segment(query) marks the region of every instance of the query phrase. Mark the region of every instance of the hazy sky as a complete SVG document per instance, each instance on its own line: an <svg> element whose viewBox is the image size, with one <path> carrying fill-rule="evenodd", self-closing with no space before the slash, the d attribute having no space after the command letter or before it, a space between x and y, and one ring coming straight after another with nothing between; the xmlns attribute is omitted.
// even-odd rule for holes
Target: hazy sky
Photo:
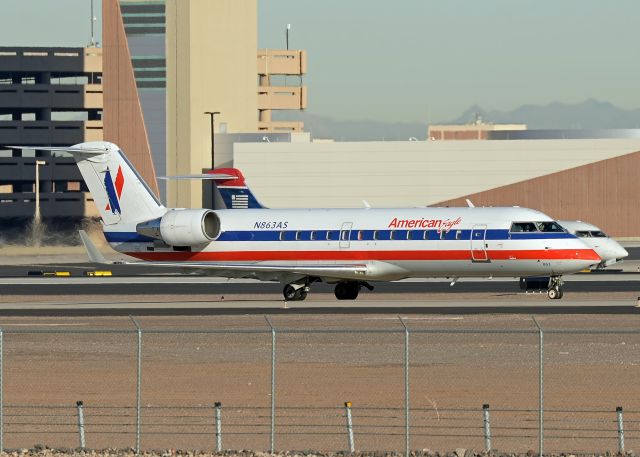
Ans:
<svg viewBox="0 0 640 457"><path fill-rule="evenodd" d="M309 58L308 75L303 79L309 88L309 112L341 119L370 119L382 121L438 122L453 119L471 105L478 104L487 109L509 110L523 104L546 104L553 101L573 103L592 98L611 102L623 108L640 108L640 56L637 32L640 4L639 0L394 0L259 0L259 47L284 48L286 23L291 23L290 48L307 49ZM0 0L0 45L85 45L89 40L90 0ZM100 0L95 0L99 18Z"/></svg>

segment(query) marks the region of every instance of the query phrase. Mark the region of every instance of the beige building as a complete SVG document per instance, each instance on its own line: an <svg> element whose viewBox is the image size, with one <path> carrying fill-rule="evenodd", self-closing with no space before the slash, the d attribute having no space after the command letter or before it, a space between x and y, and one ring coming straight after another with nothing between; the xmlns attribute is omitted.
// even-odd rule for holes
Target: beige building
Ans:
<svg viewBox="0 0 640 457"><path fill-rule="evenodd" d="M640 158L640 131L636 138L501 140L378 142L290 143L235 143L234 148L234 166L242 170L256 197L267 206L277 208L338 207L363 207L363 199L374 207L466 206L465 198L470 198L476 206L522 206L538 209L558 219L582 219L595 224L612 235L620 237L640 237L640 213L637 209L637 197L640 193L640 182L636 175Z"/></svg>
<svg viewBox="0 0 640 457"><path fill-rule="evenodd" d="M258 51L258 73L259 77L258 100L259 120L258 127L260 131L271 132L302 132L304 127L303 122L299 121L273 121L271 117L272 110L299 110L307 108L307 88L301 84L301 77L306 73L307 63L306 51L300 50L278 50L264 49ZM285 76L298 77L299 85L287 84L283 86L271 86L271 76Z"/></svg>
<svg viewBox="0 0 640 457"><path fill-rule="evenodd" d="M430 140L484 140L489 139L491 132L510 131L518 131L527 130L526 124L499 124L487 123L478 118L476 122L470 124L456 125L458 124L438 125L430 125L428 128L427 138Z"/></svg>
<svg viewBox="0 0 640 457"><path fill-rule="evenodd" d="M306 52L299 50L257 50L257 0L103 0L103 33L105 61L110 63L105 75L105 139L118 142L132 158L132 162L168 206L187 207L202 206L202 182L156 182L156 176L196 174L222 164L224 158L217 155L212 165L211 140L211 117L204 112L215 112L214 133L242 134L247 133L299 132L303 130L302 122L272 121L272 111L306 108L307 91L302 84L302 76L306 71Z"/></svg>
<svg viewBox="0 0 640 457"><path fill-rule="evenodd" d="M205 112L221 112L215 118L215 128L219 131L221 124L228 133L253 132L258 130L257 119L258 94L256 89L257 7L255 0L168 0L166 4L167 40L167 175L181 175L199 173L212 167L211 154L210 117ZM167 205L182 207L197 207L202 205L202 183L198 181L169 182L167 194Z"/></svg>

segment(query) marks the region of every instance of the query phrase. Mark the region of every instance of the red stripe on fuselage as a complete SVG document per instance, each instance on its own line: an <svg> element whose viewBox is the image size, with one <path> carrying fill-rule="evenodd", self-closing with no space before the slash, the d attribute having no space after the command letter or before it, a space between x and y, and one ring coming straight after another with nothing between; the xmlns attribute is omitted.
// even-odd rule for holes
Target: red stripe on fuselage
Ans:
<svg viewBox="0 0 640 457"><path fill-rule="evenodd" d="M214 261L218 262L231 261L344 261L348 260L359 261L373 260L390 261L415 260L432 261L472 261L471 250L406 250L372 251L342 250L340 251L235 251L165 252L125 252L127 254L140 259L152 261ZM487 250L488 259L493 260L580 260L600 262L600 258L592 249L547 249L543 250ZM476 260L482 252L477 251Z"/></svg>

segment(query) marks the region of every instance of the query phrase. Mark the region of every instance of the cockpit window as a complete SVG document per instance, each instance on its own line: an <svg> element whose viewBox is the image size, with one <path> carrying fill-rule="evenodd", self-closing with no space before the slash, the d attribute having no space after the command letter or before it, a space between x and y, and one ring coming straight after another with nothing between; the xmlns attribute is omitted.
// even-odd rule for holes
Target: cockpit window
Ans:
<svg viewBox="0 0 640 457"><path fill-rule="evenodd" d="M591 231L591 236L599 238L607 238L607 236L604 232L600 231Z"/></svg>
<svg viewBox="0 0 640 457"><path fill-rule="evenodd" d="M538 230L535 223L531 222L513 222L510 231L513 232L537 232Z"/></svg>
<svg viewBox="0 0 640 457"><path fill-rule="evenodd" d="M562 232L566 231L556 222L554 221L550 221L548 222L537 222L535 223L540 232Z"/></svg>
<svg viewBox="0 0 640 457"><path fill-rule="evenodd" d="M575 234L577 237L582 238L588 238L592 236L590 232L588 231L576 231Z"/></svg>

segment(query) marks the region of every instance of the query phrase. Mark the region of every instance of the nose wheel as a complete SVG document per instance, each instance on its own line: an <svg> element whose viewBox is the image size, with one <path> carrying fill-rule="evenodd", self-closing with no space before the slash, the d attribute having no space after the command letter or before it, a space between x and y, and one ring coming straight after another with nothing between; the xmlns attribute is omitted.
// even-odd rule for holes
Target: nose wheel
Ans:
<svg viewBox="0 0 640 457"><path fill-rule="evenodd" d="M548 291L548 299L561 299L563 296L563 281L561 277L551 277L550 279Z"/></svg>

